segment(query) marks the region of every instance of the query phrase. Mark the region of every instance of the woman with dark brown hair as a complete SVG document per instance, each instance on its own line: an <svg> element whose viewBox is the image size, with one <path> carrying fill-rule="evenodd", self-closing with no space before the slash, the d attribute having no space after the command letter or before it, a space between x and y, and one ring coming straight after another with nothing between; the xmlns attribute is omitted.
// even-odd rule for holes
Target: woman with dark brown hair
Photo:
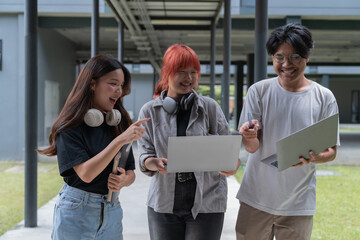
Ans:
<svg viewBox="0 0 360 240"><path fill-rule="evenodd" d="M114 158L121 148L140 138L145 130L141 125L146 119L131 124L131 119L122 104L122 98L130 92L130 73L121 63L110 57L100 55L92 58L85 64L59 116L53 125L49 139L50 147L37 152L51 156L57 155L60 174L66 182L59 193L59 197L56 203L54 211L52 239L122 239L122 209L118 199L114 203L108 202L107 195L109 190L114 192L119 191L123 187L131 185L135 179L134 168L135 170L134 159L131 148L125 168L118 168L119 174L112 174Z"/></svg>

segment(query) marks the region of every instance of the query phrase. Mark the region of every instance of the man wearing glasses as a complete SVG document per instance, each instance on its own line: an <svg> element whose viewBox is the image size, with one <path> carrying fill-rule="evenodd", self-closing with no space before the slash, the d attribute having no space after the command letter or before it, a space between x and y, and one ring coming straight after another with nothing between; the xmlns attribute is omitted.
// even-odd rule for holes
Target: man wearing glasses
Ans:
<svg viewBox="0 0 360 240"><path fill-rule="evenodd" d="M315 164L331 161L336 157L336 146L327 149L320 153L316 154L310 151L310 158L306 159L299 156L299 164L280 172L276 169L262 163L261 160L275 153L277 141L299 130L315 123L338 112L338 108L335 97L330 90L304 76L304 72L314 45L310 31L305 27L299 24L288 24L273 30L266 44L268 54L272 56L273 64L277 77L260 81L254 84L249 88L239 122L239 133L243 135L243 143L246 149L250 153L245 172L237 197L240 201L240 207L236 227L237 240L243 239L272 240L275 236L277 240L292 239L310 239L316 206L316 185ZM250 125L247 117L249 112L253 117Z"/></svg>

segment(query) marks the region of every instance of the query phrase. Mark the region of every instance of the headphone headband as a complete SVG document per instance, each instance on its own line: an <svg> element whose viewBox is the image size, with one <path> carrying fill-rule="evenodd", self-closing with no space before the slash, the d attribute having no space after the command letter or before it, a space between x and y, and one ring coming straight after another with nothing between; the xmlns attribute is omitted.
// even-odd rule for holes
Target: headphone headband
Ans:
<svg viewBox="0 0 360 240"><path fill-rule="evenodd" d="M161 97L163 100L163 106L164 110L170 114L176 113L180 110L178 109L185 110L185 111L191 108L194 100L195 95L194 92L191 92L183 96L179 102L173 98L168 96L166 96L168 91L164 90L161 93Z"/></svg>

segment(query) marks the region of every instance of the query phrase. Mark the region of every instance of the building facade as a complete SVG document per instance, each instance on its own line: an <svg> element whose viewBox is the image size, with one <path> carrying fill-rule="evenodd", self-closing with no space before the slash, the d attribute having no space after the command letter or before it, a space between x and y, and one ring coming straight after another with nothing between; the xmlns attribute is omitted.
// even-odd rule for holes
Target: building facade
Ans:
<svg viewBox="0 0 360 240"><path fill-rule="evenodd" d="M92 8L91 1L85 0L62 0L58 1L38 0L39 21L38 36L38 146L46 145L52 124L58 115L74 83L82 65L89 58L90 48L90 21ZM24 44L24 0L16 0L10 1L0 0L0 108L1 112L0 137L0 160L24 160L25 108ZM290 16L308 23L315 24L318 18L319 30L315 34L315 51L324 51L323 47L317 48L316 38L322 34L332 34L328 44L335 44L347 41L357 41L359 37L355 34L353 40L332 36L337 34L328 30L321 32L321 23L326 28L331 28L327 25L335 22L340 25L348 23L347 20L356 21L355 30L360 27L360 2L356 0L334 1L312 1L308 0L294 3L282 0L269 1L269 31L274 28L275 20L282 16ZM305 75L331 89L337 99L339 106L341 123L359 123L360 85L360 63L357 59L349 60L342 64L333 64L326 60L315 58L315 63L307 67ZM132 62L125 55L124 62L132 73L132 93L124 99L124 104L132 115L136 119L141 106L152 98L154 83L158 76L151 67L143 62ZM104 1L100 0L99 6L100 18L100 53L107 54L117 57L113 46L119 39L115 39L117 24L113 14ZM231 15L233 23L234 39L238 29L242 29L246 20L254 18L255 8L253 0L232 1ZM246 59L245 53L240 53L242 46L234 40L234 53L239 51L239 55L234 56L232 60L237 61ZM209 77L210 73L208 67L203 67L201 84L209 84ZM201 60L206 59L209 54L198 49ZM135 45L125 37L124 46L130 46ZM217 82L221 81L221 68L217 72ZM272 76L274 72L269 64L268 69L268 75ZM344 49L345 53L360 49L359 44L357 49ZM333 58L343 53L334 52L329 58ZM221 18L217 33L221 32ZM246 83L247 70L245 66L244 73ZM164 52L167 47L165 43L161 48ZM232 84L234 81L234 70L232 70ZM195 49L197 44L188 44ZM217 48L223 44L218 40ZM239 33L239 39L246 35ZM250 35L255 31L249 29ZM253 48L247 50L253 53ZM217 56L218 62L222 58Z"/></svg>

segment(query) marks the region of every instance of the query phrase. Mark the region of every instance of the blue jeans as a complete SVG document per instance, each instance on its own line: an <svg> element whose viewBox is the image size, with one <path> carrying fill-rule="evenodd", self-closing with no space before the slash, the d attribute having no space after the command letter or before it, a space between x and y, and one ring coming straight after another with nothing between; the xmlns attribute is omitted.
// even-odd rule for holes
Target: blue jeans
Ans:
<svg viewBox="0 0 360 240"><path fill-rule="evenodd" d="M199 213L195 219L193 218L191 213L184 215L180 215L163 213L159 213L155 212L152 208L148 207L148 220L150 235L151 240L218 240L220 239L223 226L224 213Z"/></svg>
<svg viewBox="0 0 360 240"><path fill-rule="evenodd" d="M69 186L65 184L59 193L59 197L54 208L52 240L66 240L109 239L123 240L122 231L123 229L122 224L123 212L119 200L112 204L106 201L107 195L103 195L91 193L75 188Z"/></svg>

